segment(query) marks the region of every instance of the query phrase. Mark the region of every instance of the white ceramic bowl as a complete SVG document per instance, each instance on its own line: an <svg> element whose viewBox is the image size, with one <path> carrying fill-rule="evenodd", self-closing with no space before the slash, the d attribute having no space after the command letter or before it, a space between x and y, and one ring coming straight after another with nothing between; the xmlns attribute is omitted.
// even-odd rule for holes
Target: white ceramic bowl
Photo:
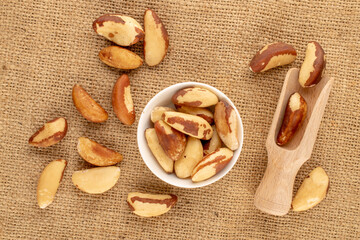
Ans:
<svg viewBox="0 0 360 240"><path fill-rule="evenodd" d="M173 85L161 91L152 98L145 107L140 117L139 124L138 122L137 137L138 145L140 153L147 167L160 179L167 183L178 187L187 188L195 188L205 186L213 183L219 180L229 172L239 158L243 142L243 125L238 111L232 101L223 93L210 85L194 82L186 82ZM148 146L145 136L145 129L154 127L150 119L151 111L157 106L165 106L175 108L171 101L172 96L179 90L188 87L193 87L195 86L205 88L210 90L218 96L220 100L226 100L236 111L237 117L239 125L238 132L240 142L240 146L234 153L232 160L219 172L211 178L201 182L194 183L189 179L181 179L176 176L175 173L169 174L164 171L158 163Z"/></svg>

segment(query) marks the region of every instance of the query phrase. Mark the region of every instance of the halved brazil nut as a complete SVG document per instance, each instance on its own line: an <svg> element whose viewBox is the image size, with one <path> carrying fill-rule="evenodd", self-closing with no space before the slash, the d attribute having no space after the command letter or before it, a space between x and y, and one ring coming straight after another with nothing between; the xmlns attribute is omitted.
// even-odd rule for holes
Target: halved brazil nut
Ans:
<svg viewBox="0 0 360 240"><path fill-rule="evenodd" d="M305 178L294 198L292 202L292 207L294 211L304 211L309 209L315 206L321 202L326 196L329 186L329 178L326 173L321 167L317 167L311 172L307 178Z"/></svg>
<svg viewBox="0 0 360 240"><path fill-rule="evenodd" d="M75 171L72 176L72 181L75 186L81 190L87 193L94 194L98 194L106 192L114 186L118 180L120 176L120 167L110 166L108 167L100 167L89 169L79 171Z"/></svg>
<svg viewBox="0 0 360 240"><path fill-rule="evenodd" d="M174 109L169 107L158 106L154 108L151 113L151 121L154 123L160 120L162 120L162 114L167 111L175 111Z"/></svg>
<svg viewBox="0 0 360 240"><path fill-rule="evenodd" d="M145 31L144 46L144 52L145 62L150 66L154 66L158 64L165 58L169 44L169 40L167 31L164 25L160 19L154 11L150 9L145 11L144 18L144 27Z"/></svg>
<svg viewBox="0 0 360 240"><path fill-rule="evenodd" d="M263 72L272 68L292 63L296 58L297 54L295 48L288 44L281 42L275 42L277 43L272 43L265 46L254 56L250 63L250 70L256 73Z"/></svg>
<svg viewBox="0 0 360 240"><path fill-rule="evenodd" d="M231 160L233 156L233 152L230 149L226 148L219 148L219 149L208 155L203 158L196 166L193 170L191 177L193 182L198 182L203 181L212 177L217 173L221 171Z"/></svg>
<svg viewBox="0 0 360 240"><path fill-rule="evenodd" d="M40 208L45 208L53 202L56 193L62 179L67 162L64 160L60 159L51 162L45 167L39 179L37 189L37 198L38 204Z"/></svg>
<svg viewBox="0 0 360 240"><path fill-rule="evenodd" d="M229 104L225 101L222 100L215 106L214 119L217 131L218 134L220 138L225 145L232 150L235 150L239 148L239 144L238 127L239 129L237 115L235 109Z"/></svg>
<svg viewBox="0 0 360 240"><path fill-rule="evenodd" d="M127 125L131 125L134 123L135 119L135 112L130 89L130 82L129 78L127 74L123 74L123 75L119 77L115 84L113 88L112 97L112 105L115 113L118 118L123 124Z"/></svg>
<svg viewBox="0 0 360 240"><path fill-rule="evenodd" d="M290 141L298 129L300 128L306 117L307 111L307 104L304 98L297 92L293 94L292 94L289 99L288 101L283 120L282 125L278 134L277 139L277 144L281 146L285 144Z"/></svg>
<svg viewBox="0 0 360 240"><path fill-rule="evenodd" d="M299 82L302 87L310 87L316 85L321 79L322 73L325 68L326 63L325 58L325 53L320 44L314 41L309 43L308 44L306 50L305 58L300 70L299 75Z"/></svg>
<svg viewBox="0 0 360 240"><path fill-rule="evenodd" d="M117 14L107 14L100 17L93 22L93 28L95 32L109 40L119 45L124 46L129 46L138 42L144 38L144 32L140 24L134 19L130 17Z"/></svg>
<svg viewBox="0 0 360 240"><path fill-rule="evenodd" d="M177 112L165 112L163 115L163 120L172 127L177 130L181 132L196 138L200 139L207 140L211 138L213 134L213 131L209 123L204 119L200 117L188 114Z"/></svg>
<svg viewBox="0 0 360 240"><path fill-rule="evenodd" d="M201 140L189 136L187 142L185 150L180 159L175 162L175 166L174 166L177 177L182 178L186 178L190 177L193 170L196 165L202 160L203 156L203 149L202 145Z"/></svg>
<svg viewBox="0 0 360 240"><path fill-rule="evenodd" d="M89 121L98 123L106 121L108 118L108 113L89 95L80 85L76 84L75 84L72 91L72 96L73 102L75 106L82 116Z"/></svg>
<svg viewBox="0 0 360 240"><path fill-rule="evenodd" d="M143 61L138 55L131 51L117 46L111 46L104 48L99 52L99 56L100 60L109 66L121 69L134 69L139 67L142 65Z"/></svg>
<svg viewBox="0 0 360 240"><path fill-rule="evenodd" d="M161 194L152 194L133 192L128 194L127 201L128 204L133 213L139 216L146 217L152 217L161 215L167 212L176 204L177 200L177 196L172 194L167 195Z"/></svg>
<svg viewBox="0 0 360 240"><path fill-rule="evenodd" d="M159 119L154 125L155 130L160 144L167 155L168 156L174 161L178 160L184 151L185 150L186 142L186 138L184 134L171 127L163 121Z"/></svg>
<svg viewBox="0 0 360 240"><path fill-rule="evenodd" d="M184 106L176 106L177 110L177 111L189 114L198 116L203 118L210 124L212 124L214 120L214 118L213 113L209 110L205 108L201 108Z"/></svg>
<svg viewBox="0 0 360 240"><path fill-rule="evenodd" d="M123 156L119 153L105 147L96 142L91 140L88 138L84 137L80 137L78 140L77 150L81 157L86 161L94 165L99 166L110 166L118 163L123 160Z"/></svg>
<svg viewBox="0 0 360 240"><path fill-rule="evenodd" d="M208 107L217 104L219 100L217 96L212 92L211 91L204 88L196 87L188 87L190 88L185 88L180 90L174 94L172 98L172 102L176 105L182 106L197 107Z"/></svg>
<svg viewBox="0 0 360 240"><path fill-rule="evenodd" d="M154 128L149 128L145 130L145 137L148 145L151 151L161 167L163 168L165 172L170 173L172 173L174 168L174 161L167 155L163 149L160 144Z"/></svg>
<svg viewBox="0 0 360 240"><path fill-rule="evenodd" d="M55 144L62 140L65 136L66 135L68 126L67 125L67 121L65 118L59 117L61 118L56 118L44 124L44 126L31 136L29 140L29 144L38 147L47 147Z"/></svg>
<svg viewBox="0 0 360 240"><path fill-rule="evenodd" d="M212 126L213 130L213 134L212 138L204 143L203 148L203 155L205 156L213 152L222 146L222 142L216 130L216 127L214 126Z"/></svg>

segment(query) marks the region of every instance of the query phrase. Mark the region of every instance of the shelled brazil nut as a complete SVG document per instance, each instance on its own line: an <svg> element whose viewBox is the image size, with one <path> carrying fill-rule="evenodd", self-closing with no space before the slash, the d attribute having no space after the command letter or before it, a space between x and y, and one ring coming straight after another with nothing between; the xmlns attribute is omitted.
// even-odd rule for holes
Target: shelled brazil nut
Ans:
<svg viewBox="0 0 360 240"><path fill-rule="evenodd" d="M292 63L296 58L297 54L295 48L288 44L281 42L275 42L277 43L272 43L265 46L258 52L256 54L253 58L250 63L250 70L256 73L263 72L276 67Z"/></svg>
<svg viewBox="0 0 360 240"><path fill-rule="evenodd" d="M65 136L67 132L68 127L66 118L61 117L60 118L56 118L44 124L44 126L31 136L28 142L29 142L30 145L38 147L47 147L55 144L61 141Z"/></svg>
<svg viewBox="0 0 360 240"><path fill-rule="evenodd" d="M128 194L127 201L128 204L133 213L139 216L146 217L152 217L161 215L169 211L176 203L178 199L176 195L172 194L153 194L136 192L132 192Z"/></svg>
<svg viewBox="0 0 360 240"><path fill-rule="evenodd" d="M129 78L127 74L122 74L118 79L115 84L113 88L112 97L112 103L113 109L117 117L123 124L127 125L131 125L134 123L135 119L135 111L130 88L130 82Z"/></svg>
<svg viewBox="0 0 360 240"><path fill-rule="evenodd" d="M79 84L75 84L72 91L72 96L73 102L75 106L82 116L89 121L98 123L106 121L108 118L108 113L86 92L84 88L82 88Z"/></svg>
<svg viewBox="0 0 360 240"><path fill-rule="evenodd" d="M96 142L85 137L79 137L78 142L77 149L80 156L87 162L96 166L109 166L114 165L122 161L123 157L121 154L105 147Z"/></svg>
<svg viewBox="0 0 360 240"><path fill-rule="evenodd" d="M87 193L94 194L100 194L106 192L114 186L118 180L120 176L120 168L115 166L110 166L106 167L99 167L88 169L77 171L74 172L72 176L72 181L75 186L81 190Z"/></svg>
<svg viewBox="0 0 360 240"><path fill-rule="evenodd" d="M318 42L314 41L308 43L306 50L305 58L300 70L299 75L299 82L302 87L311 87L317 84L321 79L322 73L325 68L326 63L325 58L325 53L321 46Z"/></svg>
<svg viewBox="0 0 360 240"><path fill-rule="evenodd" d="M54 198L63 176L67 163L68 162L62 159L58 159L51 162L46 166L40 176L39 181L38 179L37 194L37 198L38 204L40 208L45 208L53 202Z"/></svg>
<svg viewBox="0 0 360 240"><path fill-rule="evenodd" d="M96 19L93 23L93 28L96 33L117 44L121 46L129 46L134 44L138 42L144 38L144 32L140 24L136 20L131 17L117 14L106 14Z"/></svg>
<svg viewBox="0 0 360 240"><path fill-rule="evenodd" d="M277 144L281 146L289 142L301 126L305 119L307 114L307 104L304 98L297 92L292 94L289 99L286 107L282 124L277 137Z"/></svg>
<svg viewBox="0 0 360 240"><path fill-rule="evenodd" d="M309 209L315 206L321 202L325 198L328 191L329 185L329 178L323 168L318 167L311 171L308 177L306 177L298 190L292 202L292 207L293 211L304 211Z"/></svg>

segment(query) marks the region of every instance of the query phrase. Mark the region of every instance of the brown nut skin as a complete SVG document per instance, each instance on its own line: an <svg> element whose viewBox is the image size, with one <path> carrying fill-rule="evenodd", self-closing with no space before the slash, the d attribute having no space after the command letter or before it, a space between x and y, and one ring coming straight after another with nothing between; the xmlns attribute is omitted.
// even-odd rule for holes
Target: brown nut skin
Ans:
<svg viewBox="0 0 360 240"><path fill-rule="evenodd" d="M144 46L144 52L145 62L150 66L154 66L160 63L165 57L167 53L169 43L169 39L167 31L164 25L160 19L154 11L149 9L144 12L144 27L145 31Z"/></svg>
<svg viewBox="0 0 360 240"><path fill-rule="evenodd" d="M207 140L211 138L213 134L213 131L209 123L204 119L200 117L194 115L178 112L164 112L163 116L162 117L165 122L173 128L183 133L196 138L200 139Z"/></svg>
<svg viewBox="0 0 360 240"><path fill-rule="evenodd" d="M38 147L47 147L55 144L61 141L65 136L68 128L67 121L65 118L59 117L61 118L56 118L44 124L44 126L31 136L28 142L29 142L30 145Z"/></svg>
<svg viewBox="0 0 360 240"><path fill-rule="evenodd" d="M288 44L281 42L275 42L277 43L272 43L265 46L254 56L250 63L250 70L256 73L263 72L272 68L292 63L296 58L297 54L295 48Z"/></svg>
<svg viewBox="0 0 360 240"><path fill-rule="evenodd" d="M135 119L135 113L134 106L131 95L130 86L130 82L129 78L127 74L123 74L123 75L119 77L115 84L113 88L112 97L112 103L113 109L117 117L123 124L127 125L131 125L134 123Z"/></svg>
<svg viewBox="0 0 360 240"><path fill-rule="evenodd" d="M212 153L206 156L197 164L192 173L191 177L193 182L198 182L206 180L210 178L222 170L231 160L233 156L233 152L229 149L227 148L220 148L218 149Z"/></svg>
<svg viewBox="0 0 360 240"><path fill-rule="evenodd" d="M118 163L123 160L123 156L119 153L113 150L109 149L102 145L85 137L79 137L78 142L77 149L79 154L85 161L97 166L110 166Z"/></svg>
<svg viewBox="0 0 360 240"><path fill-rule="evenodd" d="M188 87L190 88L185 88L178 91L174 94L172 98L172 102L176 105L180 106L199 107L208 107L214 105L218 103L218 97L213 93L209 90L203 88L197 87Z"/></svg>
<svg viewBox="0 0 360 240"><path fill-rule="evenodd" d="M292 202L292 207L293 211L304 211L309 209L315 206L321 202L325 198L328 191L329 185L330 183L329 178L325 171L320 167L313 169L307 178L306 177L297 192Z"/></svg>
<svg viewBox="0 0 360 240"><path fill-rule="evenodd" d="M81 86L77 84L75 84L72 91L72 96L73 102L75 106L82 116L89 121L98 123L106 121L108 118L108 114Z"/></svg>
<svg viewBox="0 0 360 240"><path fill-rule="evenodd" d="M174 172L174 162L165 152L161 146L158 139L156 132L154 128L149 128L145 130L145 137L148 145L151 151L161 167L163 168L165 172L170 173Z"/></svg>
<svg viewBox="0 0 360 240"><path fill-rule="evenodd" d="M145 193L133 192L128 194L127 201L129 207L133 213L139 216L146 217L152 217L161 215L169 211L176 203L178 199L176 195L170 194L151 194Z"/></svg>
<svg viewBox="0 0 360 240"><path fill-rule="evenodd" d="M183 106L179 106L175 105L177 111L184 113L195 115L201 117L206 120L209 124L211 124L213 123L214 119L213 113L209 110L205 108L200 108Z"/></svg>
<svg viewBox="0 0 360 240"><path fill-rule="evenodd" d="M299 82L302 87L311 87L317 84L321 79L322 73L325 68L326 63L325 58L325 53L320 44L314 41L308 44L306 50L305 58L300 70L299 75Z"/></svg>
<svg viewBox="0 0 360 240"><path fill-rule="evenodd" d="M216 127L214 126L212 126L214 132L212 138L204 143L203 148L203 155L205 156L220 148L222 146L222 142L216 130Z"/></svg>
<svg viewBox="0 0 360 240"><path fill-rule="evenodd" d="M215 106L214 119L216 127L217 132L219 136L222 141L228 148L232 150L236 150L239 146L240 145L239 141L238 132L238 121L236 112L234 108L229 104L225 101L222 100Z"/></svg>
<svg viewBox="0 0 360 240"><path fill-rule="evenodd" d="M307 111L307 104L305 100L300 94L296 92L296 93L292 94L290 97L288 101L283 120L282 125L278 134L277 139L277 144L281 146L284 145L291 140L291 139L296 132L301 126L306 117Z"/></svg>
<svg viewBox="0 0 360 240"><path fill-rule="evenodd" d="M116 46L110 46L105 48L104 48L99 52L99 56L100 60L109 66L116 68L123 69L135 69L141 66L143 62L143 60L136 54L127 49Z"/></svg>
<svg viewBox="0 0 360 240"><path fill-rule="evenodd" d="M140 24L134 19L130 17L117 14L106 14L96 19L93 23L93 28L95 32L109 40L121 46L129 46L134 44L138 42L144 38L144 32Z"/></svg>
<svg viewBox="0 0 360 240"><path fill-rule="evenodd" d="M181 156L185 149L186 145L186 138L184 134L174 129L161 120L158 120L154 125L155 130L160 144L167 155L174 161L178 160Z"/></svg>

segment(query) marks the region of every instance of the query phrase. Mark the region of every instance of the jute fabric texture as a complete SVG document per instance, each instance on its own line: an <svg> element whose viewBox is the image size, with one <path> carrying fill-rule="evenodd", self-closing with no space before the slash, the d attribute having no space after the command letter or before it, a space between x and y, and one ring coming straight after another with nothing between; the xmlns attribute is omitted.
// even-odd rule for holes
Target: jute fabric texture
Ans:
<svg viewBox="0 0 360 240"><path fill-rule="evenodd" d="M207 1L199 0L107 1L2 0L0 4L0 162L0 234L3 239L262 239L360 239L360 208L359 197L360 181L360 90L359 77L360 4L359 0L309 1L239 1L229 0ZM244 143L242 152L236 165L223 179L209 186L198 189L182 189L166 184L153 175L142 160L137 147L136 133L139 116L146 103L159 91L171 85L187 81L195 81L209 84L224 92L236 104L244 124ZM267 161L265 142L286 72L290 67L301 67L307 42L317 40L323 47L327 55L327 71L335 80L311 158L299 171L294 188L295 193L304 177L315 167L322 166L328 174L331 182L329 192L325 200L313 209L300 213L291 212L283 217L270 216L257 210L253 203L254 194L265 170ZM129 72L137 120L131 127L123 126L113 113L110 96L114 82L124 72L107 66L98 59L99 50L113 44L95 33L92 28L92 22L101 15L115 12L131 16L143 24L143 12L148 8L155 10L167 28L170 39L169 51L164 61L156 67L143 66ZM76 149L77 139L80 135L88 137L122 153L125 159L120 163L121 177L113 189L101 195L91 195L80 191L71 182L72 172L92 167L81 159ZM127 194L133 191L176 194L179 198L177 205L165 215L154 218L141 218L131 213L126 203ZM264 45L276 41L282 41L294 45L299 55L294 63L260 74L250 72L248 65L254 54ZM37 207L36 194L37 181L43 168L51 161L61 157L69 162L53 203L46 210ZM66 117L69 125L68 135L59 143L44 150L28 146L28 138L45 122L60 116ZM72 102L71 91L75 82L80 84L109 112L109 120L102 124L90 123L79 114ZM129 48L142 56L142 43Z"/></svg>

